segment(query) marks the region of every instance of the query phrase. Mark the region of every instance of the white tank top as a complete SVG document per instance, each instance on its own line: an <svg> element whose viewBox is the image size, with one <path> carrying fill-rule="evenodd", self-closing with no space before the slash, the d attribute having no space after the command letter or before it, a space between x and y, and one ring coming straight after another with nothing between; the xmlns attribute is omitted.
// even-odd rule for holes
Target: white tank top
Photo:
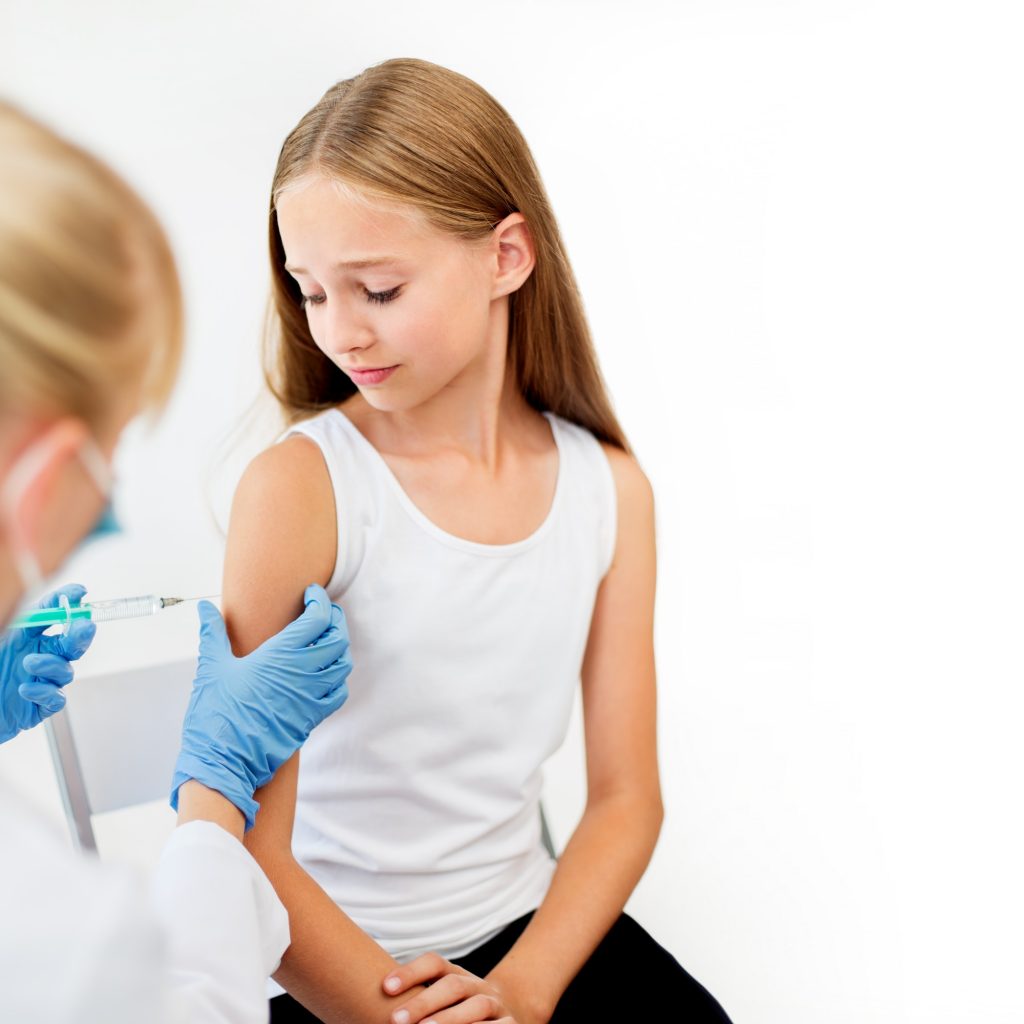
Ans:
<svg viewBox="0 0 1024 1024"><path fill-rule="evenodd" d="M547 411L560 458L555 495L547 517L535 532L519 542L494 545L470 541L441 530L415 506L379 452L340 409L330 409L292 427L283 437L302 432L320 445L333 485L338 521L338 557L327 591L346 613L353 665L346 704L314 731L302 750L293 841L294 856L338 906L400 963L432 950L449 959L464 955L542 902L556 865L542 845L539 812L543 762L561 745L566 734L599 583L611 564L616 534L616 495L608 458L591 431Z"/></svg>

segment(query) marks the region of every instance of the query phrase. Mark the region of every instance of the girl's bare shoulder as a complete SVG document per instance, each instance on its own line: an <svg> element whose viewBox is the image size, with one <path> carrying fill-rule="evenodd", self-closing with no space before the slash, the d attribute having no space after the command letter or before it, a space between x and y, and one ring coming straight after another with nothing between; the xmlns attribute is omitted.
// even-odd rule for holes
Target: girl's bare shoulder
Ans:
<svg viewBox="0 0 1024 1024"><path fill-rule="evenodd" d="M302 434L294 434L272 445L253 458L247 467L236 490L236 501L240 494L249 499L255 498L264 500L275 494L285 498L297 494L303 496L322 494L325 486L330 490L330 479L320 448L312 438Z"/></svg>
<svg viewBox="0 0 1024 1024"><path fill-rule="evenodd" d="M608 460L615 483L620 506L634 507L638 506L642 509L653 504L654 496L650 481L635 456L612 444L602 441L600 444Z"/></svg>

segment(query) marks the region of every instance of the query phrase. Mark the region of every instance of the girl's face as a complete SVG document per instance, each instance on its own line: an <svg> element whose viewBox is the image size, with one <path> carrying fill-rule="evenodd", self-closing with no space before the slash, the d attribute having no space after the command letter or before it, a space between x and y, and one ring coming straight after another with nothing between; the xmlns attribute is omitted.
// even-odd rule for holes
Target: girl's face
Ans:
<svg viewBox="0 0 1024 1024"><path fill-rule="evenodd" d="M459 379L484 374L485 360L496 339L504 340L492 322L492 298L503 290L495 287L496 258L487 246L474 247L430 227L411 213L357 198L331 180L315 176L280 194L277 203L278 226L286 256L286 268L299 285L310 331L317 346L351 378L371 406L390 411L410 409ZM365 374L358 371L391 369L387 374Z"/></svg>

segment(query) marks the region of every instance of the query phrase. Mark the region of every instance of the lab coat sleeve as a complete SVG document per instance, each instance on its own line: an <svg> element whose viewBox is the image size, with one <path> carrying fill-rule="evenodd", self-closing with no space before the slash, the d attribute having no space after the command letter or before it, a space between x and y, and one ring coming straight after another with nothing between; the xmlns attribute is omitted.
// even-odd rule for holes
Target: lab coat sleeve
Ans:
<svg viewBox="0 0 1024 1024"><path fill-rule="evenodd" d="M170 1021L209 1024L251 1024L269 1021L266 978L276 970L289 943L288 914L259 865L236 839L212 822L194 821L177 828L164 849L152 880L152 900L166 937L166 988L170 1005L167 1016Z"/></svg>

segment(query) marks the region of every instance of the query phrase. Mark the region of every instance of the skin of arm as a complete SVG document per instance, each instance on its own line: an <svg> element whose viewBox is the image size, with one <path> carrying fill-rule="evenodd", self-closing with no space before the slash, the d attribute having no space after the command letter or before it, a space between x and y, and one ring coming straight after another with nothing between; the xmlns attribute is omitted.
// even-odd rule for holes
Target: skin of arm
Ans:
<svg viewBox="0 0 1024 1024"><path fill-rule="evenodd" d="M194 779L184 782L179 791L177 825L180 826L195 820L205 820L217 824L239 841L243 841L245 817L237 807L219 792L211 789Z"/></svg>
<svg viewBox="0 0 1024 1024"><path fill-rule="evenodd" d="M334 569L337 547L337 528L332 487L322 455L313 441L298 435L275 445L252 461L240 482L233 501L225 558L222 603L225 622L235 656L245 656L302 612L304 588L311 581L327 585ZM382 1024L403 1000L383 993L380 980L398 963L342 911L292 857L291 848L299 758L298 752L279 769L273 780L255 794L260 806L254 827L244 836L245 845L264 871L289 913L291 943L274 978L292 995L328 1024Z"/></svg>
<svg viewBox="0 0 1024 1024"><path fill-rule="evenodd" d="M664 817L656 748L656 684L653 639L656 557L654 501L650 482L634 459L616 447L602 444L608 456L618 494L618 523L614 561L598 590L581 675L588 792L586 810L558 862L549 890L526 930L486 978L508 996L522 1024L548 1021L562 993L616 920L651 859Z"/></svg>

